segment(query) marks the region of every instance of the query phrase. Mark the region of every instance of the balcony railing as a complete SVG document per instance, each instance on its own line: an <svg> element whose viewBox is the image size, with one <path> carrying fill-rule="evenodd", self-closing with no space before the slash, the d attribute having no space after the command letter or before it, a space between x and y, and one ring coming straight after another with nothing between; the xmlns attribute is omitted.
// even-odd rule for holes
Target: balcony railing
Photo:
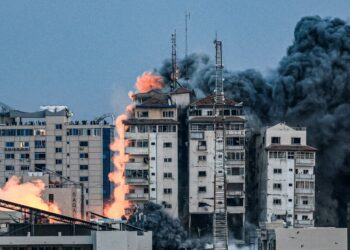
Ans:
<svg viewBox="0 0 350 250"><path fill-rule="evenodd" d="M128 147L125 149L125 153L133 155L148 155L148 147Z"/></svg>
<svg viewBox="0 0 350 250"><path fill-rule="evenodd" d="M304 159L296 158L295 161L296 165L306 165L311 166L315 165L315 160L313 159Z"/></svg>
<svg viewBox="0 0 350 250"><path fill-rule="evenodd" d="M27 151L31 148L28 147L5 147L5 151Z"/></svg>
<svg viewBox="0 0 350 250"><path fill-rule="evenodd" d="M226 130L226 135L245 135L245 130Z"/></svg>
<svg viewBox="0 0 350 250"><path fill-rule="evenodd" d="M310 189L296 188L295 191L298 195L298 193L301 194L314 194L314 189Z"/></svg>
<svg viewBox="0 0 350 250"><path fill-rule="evenodd" d="M227 145L224 147L228 150L244 150L244 145L237 145L233 146L231 145Z"/></svg>
<svg viewBox="0 0 350 250"><path fill-rule="evenodd" d="M314 211L315 209L314 205L308 204L307 205L301 204L296 204L295 207L296 210L303 211Z"/></svg>
<svg viewBox="0 0 350 250"><path fill-rule="evenodd" d="M126 184L139 185L148 185L149 181L148 183L148 179L143 178L127 177L124 179L126 180Z"/></svg>
<svg viewBox="0 0 350 250"><path fill-rule="evenodd" d="M314 220L296 220L295 222L295 226L305 227L310 226L314 226Z"/></svg>
<svg viewBox="0 0 350 250"><path fill-rule="evenodd" d="M126 194L125 195L125 199L128 200L148 200L148 194L140 193L128 193Z"/></svg>
<svg viewBox="0 0 350 250"><path fill-rule="evenodd" d="M148 165L142 162L129 162L125 163L125 169L128 170L143 170L148 169Z"/></svg>
<svg viewBox="0 0 350 250"><path fill-rule="evenodd" d="M205 146L201 146L199 145L197 149L199 150L197 151L203 151L207 150L207 146L203 145Z"/></svg>
<svg viewBox="0 0 350 250"><path fill-rule="evenodd" d="M227 196L243 196L244 195L244 191L227 191Z"/></svg>
<svg viewBox="0 0 350 250"><path fill-rule="evenodd" d="M309 180L314 180L315 176L311 174L296 174L295 177L296 179Z"/></svg>

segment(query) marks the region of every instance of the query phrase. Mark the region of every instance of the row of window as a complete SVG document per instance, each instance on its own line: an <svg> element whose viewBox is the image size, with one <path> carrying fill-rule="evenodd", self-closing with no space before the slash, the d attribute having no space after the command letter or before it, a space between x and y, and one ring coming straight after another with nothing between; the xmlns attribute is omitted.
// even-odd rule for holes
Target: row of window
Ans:
<svg viewBox="0 0 350 250"><path fill-rule="evenodd" d="M295 159L293 158L300 159L314 159L315 155L315 153L313 152L294 152L276 151L270 151L269 154L269 158L272 159L285 159L286 157L289 159Z"/></svg>
<svg viewBox="0 0 350 250"><path fill-rule="evenodd" d="M35 129L37 130L29 129L0 129L0 136L4 137L7 136L32 136L34 135L39 136L43 136L46 134L45 130L41 129ZM67 131L67 135L70 136L101 136L101 129L97 128L93 129L81 128L76 128L72 129L68 129ZM59 123L60 129L62 129L62 125L60 124Z"/></svg>
<svg viewBox="0 0 350 250"><path fill-rule="evenodd" d="M236 108L234 109L226 109L222 111L222 110L219 111L219 115L230 116L238 116L243 115L243 109L241 108ZM206 110L196 109L192 109L189 111L189 115L192 116L213 116L213 110Z"/></svg>
<svg viewBox="0 0 350 250"><path fill-rule="evenodd" d="M15 166L13 165L6 165L5 168L6 171L13 171L15 170ZM21 165L20 168L21 172L22 171L30 170L30 166L28 165ZM87 170L89 169L88 165L81 165L79 166L80 170ZM40 166L39 170L40 169L45 170L46 167L44 166L43 168L41 164L39 164ZM57 172L61 172L60 174L62 174L62 172L63 171L55 171ZM37 164L35 168L38 168ZM57 161L56 159L56 163L57 165Z"/></svg>
<svg viewBox="0 0 350 250"><path fill-rule="evenodd" d="M138 111L137 113L136 111L136 116L140 118L148 118L149 116L149 112L147 111ZM166 118L173 117L174 117L174 111L163 111L162 113L162 117Z"/></svg>
<svg viewBox="0 0 350 250"><path fill-rule="evenodd" d="M176 132L176 125L137 125L138 126L133 125L129 125L126 131L126 132L135 133L149 133L166 132Z"/></svg>
<svg viewBox="0 0 350 250"><path fill-rule="evenodd" d="M291 144L296 145L300 145L301 143L301 138L299 137L292 137L291 140ZM271 144L280 144L281 142L281 137L271 137Z"/></svg>

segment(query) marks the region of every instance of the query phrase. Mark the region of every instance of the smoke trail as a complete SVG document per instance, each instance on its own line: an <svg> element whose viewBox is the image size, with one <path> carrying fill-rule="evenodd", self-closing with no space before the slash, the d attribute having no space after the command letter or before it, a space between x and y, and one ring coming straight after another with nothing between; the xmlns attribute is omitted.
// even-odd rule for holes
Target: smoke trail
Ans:
<svg viewBox="0 0 350 250"><path fill-rule="evenodd" d="M293 44L287 49L287 54L282 59L274 74L265 77L255 70L248 70L241 72L224 71L224 83L226 95L238 101L243 101L246 105L249 125L254 128L263 125L285 121L292 126L301 125L308 127L308 143L318 148L316 172L316 222L318 226L345 226L346 216L346 201L350 201L349 187L350 180L350 115L350 25L338 18L321 18L317 16L303 17L295 27ZM205 94L213 93L215 78L215 68L208 56L193 54L186 59L180 62L180 72L188 62L190 82L193 88L198 88ZM170 79L171 68L167 60L159 71L168 82Z"/></svg>

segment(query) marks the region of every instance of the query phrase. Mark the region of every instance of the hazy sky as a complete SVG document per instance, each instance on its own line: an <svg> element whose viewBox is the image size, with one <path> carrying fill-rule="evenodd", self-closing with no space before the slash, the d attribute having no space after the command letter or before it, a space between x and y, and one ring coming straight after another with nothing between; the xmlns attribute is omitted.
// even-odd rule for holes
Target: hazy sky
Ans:
<svg viewBox="0 0 350 250"><path fill-rule="evenodd" d="M216 31L223 42L225 67L232 70L240 70L254 68L264 72L275 68L293 39L293 33L296 22L303 16L316 14L322 17L338 17L349 21L350 0L298 0L294 1L268 0L242 1L228 0L203 0L191 1L187 0L159 1L141 0L137 1L127 0L122 1L84 0L53 0L31 1L0 0L0 101L24 111L35 111L41 105L55 104L69 106L77 119L91 119L100 114L123 110L123 106L128 102L127 91L133 88L136 77L146 70L151 70L159 67L164 59L169 57L171 52L170 35L176 28L178 36L178 56L184 56L185 11L189 11L192 15L189 24L189 52L203 52L214 56L213 40Z"/></svg>

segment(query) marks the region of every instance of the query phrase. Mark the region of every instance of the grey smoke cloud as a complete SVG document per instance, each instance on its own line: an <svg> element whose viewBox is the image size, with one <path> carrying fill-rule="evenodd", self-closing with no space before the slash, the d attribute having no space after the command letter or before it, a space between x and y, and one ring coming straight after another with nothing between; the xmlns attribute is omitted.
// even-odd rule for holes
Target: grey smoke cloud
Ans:
<svg viewBox="0 0 350 250"><path fill-rule="evenodd" d="M316 222L318 226L344 226L346 215L346 202L350 200L350 195L348 191L350 187L350 66L350 25L338 18L322 18L318 16L303 17L295 27L293 44L287 49L286 54L281 60L275 72L269 76L265 76L253 69L240 72L224 71L224 83L226 95L238 101L243 101L246 105L249 125L254 129L262 125L270 125L281 121L285 121L292 126L301 125L308 127L308 143L318 148L316 172ZM180 73L185 76L184 69L187 62L191 87L201 90L204 94L212 94L215 84L215 66L208 56L201 54L192 54L179 62ZM170 62L166 61L159 71L166 81L170 82L170 75L171 71ZM224 53L224 58L231 56Z"/></svg>

